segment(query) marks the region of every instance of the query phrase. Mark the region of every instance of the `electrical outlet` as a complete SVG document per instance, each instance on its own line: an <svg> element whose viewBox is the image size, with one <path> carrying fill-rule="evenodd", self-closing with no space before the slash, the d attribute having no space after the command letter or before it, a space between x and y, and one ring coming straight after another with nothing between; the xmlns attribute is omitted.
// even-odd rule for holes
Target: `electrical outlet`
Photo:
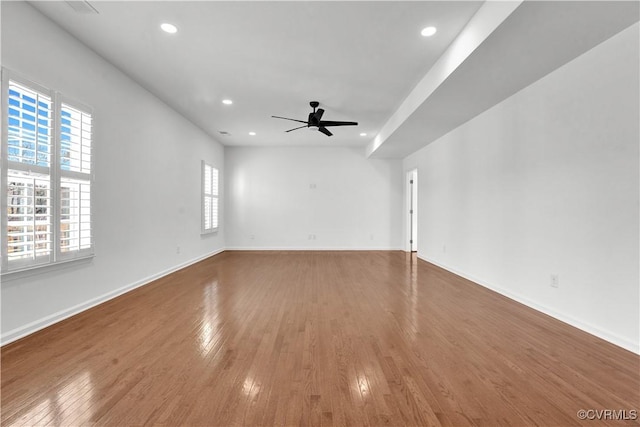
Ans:
<svg viewBox="0 0 640 427"><path fill-rule="evenodd" d="M251 234L253 235L250 235L250 240L255 240L255 235Z"/></svg>
<svg viewBox="0 0 640 427"><path fill-rule="evenodd" d="M446 253L446 245L443 245L442 248L442 252L445 253Z"/></svg>
<svg viewBox="0 0 640 427"><path fill-rule="evenodd" d="M559 288L559 275L557 274L551 274L550 277L550 286L555 288Z"/></svg>
<svg viewBox="0 0 640 427"><path fill-rule="evenodd" d="M181 253L181 249L180 246L177 246L176 249L176 253L179 254Z"/></svg>
<svg viewBox="0 0 640 427"><path fill-rule="evenodd" d="M316 189L317 187L318 186L314 183L311 183L309 186L310 189Z"/></svg>

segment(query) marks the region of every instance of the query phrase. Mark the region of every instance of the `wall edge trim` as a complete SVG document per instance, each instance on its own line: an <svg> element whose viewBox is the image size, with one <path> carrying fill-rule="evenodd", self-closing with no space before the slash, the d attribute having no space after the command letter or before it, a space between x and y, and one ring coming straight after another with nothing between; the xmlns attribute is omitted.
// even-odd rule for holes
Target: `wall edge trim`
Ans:
<svg viewBox="0 0 640 427"><path fill-rule="evenodd" d="M260 247L239 246L235 247L229 247L224 250L228 251L403 251L404 249L400 247Z"/></svg>

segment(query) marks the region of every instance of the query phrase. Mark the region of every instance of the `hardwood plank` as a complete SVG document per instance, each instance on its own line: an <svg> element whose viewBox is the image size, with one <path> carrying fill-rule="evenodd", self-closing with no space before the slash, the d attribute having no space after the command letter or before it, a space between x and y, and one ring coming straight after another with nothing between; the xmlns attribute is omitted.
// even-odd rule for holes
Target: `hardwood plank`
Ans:
<svg viewBox="0 0 640 427"><path fill-rule="evenodd" d="M266 426L273 425L352 426L640 425L638 420L579 420L578 409L640 410L640 357L402 252L224 252L1 348L1 425L108 425L127 426L159 425Z"/></svg>

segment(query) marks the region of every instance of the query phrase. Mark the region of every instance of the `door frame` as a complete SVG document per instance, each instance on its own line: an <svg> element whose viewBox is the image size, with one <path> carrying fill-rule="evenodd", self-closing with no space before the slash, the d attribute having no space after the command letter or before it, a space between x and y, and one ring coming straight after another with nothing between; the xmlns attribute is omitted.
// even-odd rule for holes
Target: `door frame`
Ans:
<svg viewBox="0 0 640 427"><path fill-rule="evenodd" d="M405 220L404 247L406 252L417 252L417 229L418 223L417 219L418 211L417 201L418 187L418 173L417 168L405 172Z"/></svg>

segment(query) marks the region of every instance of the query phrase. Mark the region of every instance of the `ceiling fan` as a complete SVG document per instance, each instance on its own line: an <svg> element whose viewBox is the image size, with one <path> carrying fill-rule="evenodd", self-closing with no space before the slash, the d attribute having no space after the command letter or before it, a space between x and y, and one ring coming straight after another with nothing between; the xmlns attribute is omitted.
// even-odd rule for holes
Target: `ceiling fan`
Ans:
<svg viewBox="0 0 640 427"><path fill-rule="evenodd" d="M328 136L334 135L326 128L333 126L357 126L358 122L338 121L325 121L321 120L324 110L320 108L316 110L320 103L316 101L311 101L309 105L313 108L313 112L309 113L308 120L306 121L300 120L277 116L271 116L274 118L289 120L301 123L305 123L305 125L290 129L285 132L289 132L306 127L317 127L319 131Z"/></svg>

